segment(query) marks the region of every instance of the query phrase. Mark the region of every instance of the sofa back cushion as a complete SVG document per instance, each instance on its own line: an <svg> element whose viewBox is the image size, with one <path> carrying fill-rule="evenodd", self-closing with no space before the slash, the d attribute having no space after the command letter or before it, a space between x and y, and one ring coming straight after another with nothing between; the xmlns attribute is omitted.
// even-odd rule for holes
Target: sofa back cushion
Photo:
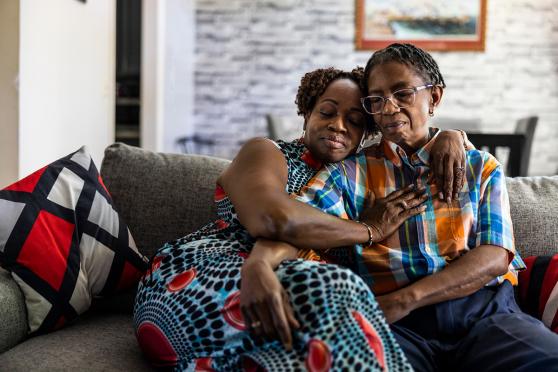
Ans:
<svg viewBox="0 0 558 372"><path fill-rule="evenodd" d="M523 177L507 178L507 185L514 231L516 249L520 252L523 257L531 256L550 255L558 252L558 176L550 177Z"/></svg>
<svg viewBox="0 0 558 372"><path fill-rule="evenodd" d="M128 224L140 251L149 256L165 242L181 237L197 229L215 218L215 206L213 200L216 178L231 161L206 156L158 153L117 143L108 147L105 151L101 172L104 181L113 198L113 202ZM558 252L558 230L556 226L558 219L558 176L550 177L525 177L507 178L507 184L517 250L525 257L532 255L551 255Z"/></svg>
<svg viewBox="0 0 558 372"><path fill-rule="evenodd" d="M217 177L231 161L206 156L157 153L128 145L117 143L106 148L101 169L101 173L106 186L113 198L113 202L126 220L139 249L144 254L149 256L164 243L181 237L197 229L216 217L213 198Z"/></svg>

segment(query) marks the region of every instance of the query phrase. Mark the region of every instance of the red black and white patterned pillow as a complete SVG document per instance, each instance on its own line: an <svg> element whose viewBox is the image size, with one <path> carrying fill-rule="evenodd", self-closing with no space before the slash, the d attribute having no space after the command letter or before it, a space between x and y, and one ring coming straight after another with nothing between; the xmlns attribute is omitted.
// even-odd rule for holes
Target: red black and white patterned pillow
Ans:
<svg viewBox="0 0 558 372"><path fill-rule="evenodd" d="M524 311L529 314L539 319L554 332L558 333L558 254L551 256L531 256L524 259L527 269L519 273L519 290L520 302Z"/></svg>
<svg viewBox="0 0 558 372"><path fill-rule="evenodd" d="M0 264L10 272L24 293L28 315L29 332L49 332L74 319L89 308L93 296L102 296L134 286L147 267L146 260L139 252L126 225L114 209L110 195L104 185L96 167L83 146L78 151L58 160L0 191Z"/></svg>

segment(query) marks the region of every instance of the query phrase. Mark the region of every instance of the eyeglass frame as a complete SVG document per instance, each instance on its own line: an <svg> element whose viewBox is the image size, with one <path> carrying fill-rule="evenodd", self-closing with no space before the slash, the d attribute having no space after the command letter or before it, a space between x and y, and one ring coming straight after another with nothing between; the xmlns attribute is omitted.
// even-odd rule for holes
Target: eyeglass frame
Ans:
<svg viewBox="0 0 558 372"><path fill-rule="evenodd" d="M424 85L415 87L405 88L400 89L394 92L388 96L384 96L374 95L363 97L361 99L361 104L366 112L371 115L379 114L383 111L388 100L392 103L392 105L398 109L405 108L412 106L415 102L417 93L422 90L432 88L437 85L433 84L426 84ZM397 104L397 103L393 101L393 96L397 93L404 90L413 90L414 94L413 101L412 103L406 106L401 106ZM382 98L382 108L378 111L373 113L368 111L364 103L366 99L372 97Z"/></svg>

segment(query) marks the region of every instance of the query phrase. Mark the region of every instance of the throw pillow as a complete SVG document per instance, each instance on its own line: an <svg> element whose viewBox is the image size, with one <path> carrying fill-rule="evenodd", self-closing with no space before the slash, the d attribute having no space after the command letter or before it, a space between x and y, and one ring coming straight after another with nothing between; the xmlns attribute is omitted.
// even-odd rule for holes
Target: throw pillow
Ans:
<svg viewBox="0 0 558 372"><path fill-rule="evenodd" d="M519 273L519 290L520 302L524 311L529 314L539 319L554 332L558 333L558 254L551 256L531 256L524 259L527 269Z"/></svg>
<svg viewBox="0 0 558 372"><path fill-rule="evenodd" d="M24 293L28 316L29 331L42 333L53 330L74 319L89 308L93 296L107 295L133 286L146 269L146 259L139 253L127 227L113 207L110 195L104 184L92 159L83 146L78 151L58 160L0 191L0 264L9 271Z"/></svg>

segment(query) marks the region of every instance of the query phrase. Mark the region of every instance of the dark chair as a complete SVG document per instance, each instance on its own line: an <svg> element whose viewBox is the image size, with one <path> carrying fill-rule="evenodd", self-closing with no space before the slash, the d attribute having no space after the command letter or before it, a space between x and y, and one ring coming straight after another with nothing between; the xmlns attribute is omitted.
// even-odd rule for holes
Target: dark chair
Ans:
<svg viewBox="0 0 558 372"><path fill-rule="evenodd" d="M187 154L196 154L211 155L216 144L215 140L211 138L202 137L197 134L193 134L195 135L182 137L177 139L176 143L180 149L180 152Z"/></svg>
<svg viewBox="0 0 558 372"><path fill-rule="evenodd" d="M534 137L535 130L538 122L538 116L531 116L518 120L515 130L516 134L525 134L525 140L523 145L522 154L519 167L519 172L520 176L527 176L528 172L531 150L532 144Z"/></svg>
<svg viewBox="0 0 558 372"><path fill-rule="evenodd" d="M538 119L537 116L523 118L517 121L516 127L514 133L467 133L470 141L478 148L482 149L487 148L487 151L496 156L496 147L505 147L509 149L509 155L506 170L506 175L512 177L523 176L527 176L530 158L531 148Z"/></svg>

